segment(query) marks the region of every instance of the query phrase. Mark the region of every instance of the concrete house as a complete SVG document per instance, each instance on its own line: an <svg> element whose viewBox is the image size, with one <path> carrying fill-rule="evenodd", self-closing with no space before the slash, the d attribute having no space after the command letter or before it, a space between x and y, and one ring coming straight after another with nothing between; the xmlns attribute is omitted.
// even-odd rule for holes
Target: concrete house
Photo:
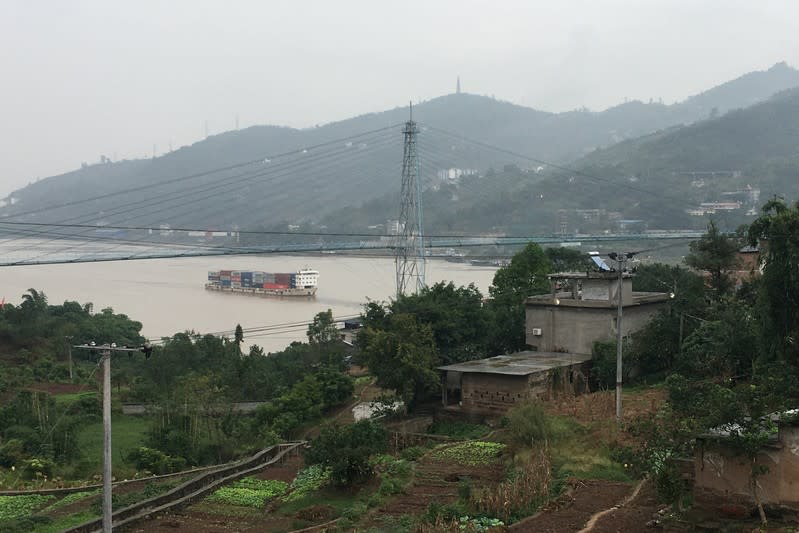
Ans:
<svg viewBox="0 0 799 533"><path fill-rule="evenodd" d="M561 393L578 395L586 389L587 366L591 356L527 351L438 367L441 374L442 402L445 407L471 414L490 414L503 413L516 404L538 399L547 400Z"/></svg>
<svg viewBox="0 0 799 533"><path fill-rule="evenodd" d="M516 404L532 400L548 400L560 394L578 394L587 389L587 379L594 341L615 339L618 295L621 290L623 310L623 334L628 335L644 326L655 313L666 306L670 298L668 294L660 293L633 292L631 276L625 273L620 285L617 272L596 272L557 274L550 276L552 289L550 294L526 298L526 341L533 350L437 367L441 374L442 402L446 409L471 414L488 414L505 412Z"/></svg>
<svg viewBox="0 0 799 533"><path fill-rule="evenodd" d="M625 273L619 288L618 273L614 272L558 273L550 276L552 289L550 294L526 298L526 343L536 350L547 352L565 352L577 355L591 355L593 342L614 340L616 335L618 293L621 289L623 310L622 333L626 336L641 328L661 309L665 308L671 296L666 293L632 292L632 275Z"/></svg>

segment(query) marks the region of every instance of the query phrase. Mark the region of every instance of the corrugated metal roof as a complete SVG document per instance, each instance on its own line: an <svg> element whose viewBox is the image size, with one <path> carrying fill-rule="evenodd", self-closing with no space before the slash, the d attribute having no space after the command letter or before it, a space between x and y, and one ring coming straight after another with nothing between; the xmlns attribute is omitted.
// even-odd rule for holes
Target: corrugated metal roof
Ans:
<svg viewBox="0 0 799 533"><path fill-rule="evenodd" d="M513 375L521 376L586 362L591 359L591 355L582 355L558 352L548 352L526 351L517 353L437 367L439 370L472 373L479 373Z"/></svg>

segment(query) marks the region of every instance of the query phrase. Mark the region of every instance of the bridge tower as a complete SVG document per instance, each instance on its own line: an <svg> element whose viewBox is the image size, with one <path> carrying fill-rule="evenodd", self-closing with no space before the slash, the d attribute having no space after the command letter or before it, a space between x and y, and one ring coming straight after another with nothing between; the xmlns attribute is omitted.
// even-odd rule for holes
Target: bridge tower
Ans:
<svg viewBox="0 0 799 533"><path fill-rule="evenodd" d="M400 211L395 242L396 290L398 297L409 291L417 292L425 286L425 256L419 159L417 149L418 128L412 117L412 103L411 103L409 120L405 124L403 131L404 143L401 188Z"/></svg>

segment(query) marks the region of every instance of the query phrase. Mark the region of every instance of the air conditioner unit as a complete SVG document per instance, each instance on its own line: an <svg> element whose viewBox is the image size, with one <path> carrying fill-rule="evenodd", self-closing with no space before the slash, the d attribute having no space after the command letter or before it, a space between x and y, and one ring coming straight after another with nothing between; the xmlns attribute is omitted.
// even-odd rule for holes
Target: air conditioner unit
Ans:
<svg viewBox="0 0 799 533"><path fill-rule="evenodd" d="M532 328L531 332L533 336L542 336L542 332L543 333L541 328Z"/></svg>

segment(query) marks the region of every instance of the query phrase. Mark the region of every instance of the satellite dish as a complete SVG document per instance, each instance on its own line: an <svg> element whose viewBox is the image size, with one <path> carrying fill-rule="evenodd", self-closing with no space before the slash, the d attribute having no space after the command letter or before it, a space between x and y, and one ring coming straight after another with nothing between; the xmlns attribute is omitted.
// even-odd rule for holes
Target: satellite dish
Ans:
<svg viewBox="0 0 799 533"><path fill-rule="evenodd" d="M602 271L609 272L613 270L604 262L604 260L600 257L598 252L589 252L589 256L596 266Z"/></svg>

